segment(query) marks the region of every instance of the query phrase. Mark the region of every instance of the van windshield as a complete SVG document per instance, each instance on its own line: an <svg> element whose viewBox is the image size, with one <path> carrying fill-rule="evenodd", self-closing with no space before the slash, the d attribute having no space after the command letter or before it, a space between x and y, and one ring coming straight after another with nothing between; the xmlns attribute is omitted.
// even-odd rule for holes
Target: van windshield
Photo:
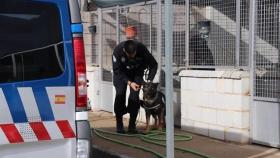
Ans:
<svg viewBox="0 0 280 158"><path fill-rule="evenodd" d="M62 31L59 10L55 4L51 3L41 2L29 0L1 0L0 11L0 71L0 83L41 79L53 77L60 75L64 70L64 59Z"/></svg>

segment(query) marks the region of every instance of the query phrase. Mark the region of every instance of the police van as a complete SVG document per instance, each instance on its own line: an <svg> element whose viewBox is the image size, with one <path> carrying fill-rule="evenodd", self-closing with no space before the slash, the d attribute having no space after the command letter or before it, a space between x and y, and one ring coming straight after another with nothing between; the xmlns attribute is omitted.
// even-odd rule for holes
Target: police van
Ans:
<svg viewBox="0 0 280 158"><path fill-rule="evenodd" d="M87 112L87 89L86 70L84 50L79 4L77 0L1 0L0 3L0 158L34 158L38 157L43 158L86 158L90 157L91 135Z"/></svg>

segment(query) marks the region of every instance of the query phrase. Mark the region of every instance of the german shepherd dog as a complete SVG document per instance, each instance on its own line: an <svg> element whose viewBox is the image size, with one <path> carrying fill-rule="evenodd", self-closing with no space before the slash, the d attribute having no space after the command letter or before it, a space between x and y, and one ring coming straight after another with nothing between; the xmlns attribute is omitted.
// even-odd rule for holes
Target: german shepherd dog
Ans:
<svg viewBox="0 0 280 158"><path fill-rule="evenodd" d="M165 128L165 95L157 89L159 83L157 83L147 82L143 84L143 100L140 101L140 105L145 109L146 117L146 122L145 133L148 133L150 130L150 116L152 115L155 121L153 129L163 130L162 129L164 126Z"/></svg>

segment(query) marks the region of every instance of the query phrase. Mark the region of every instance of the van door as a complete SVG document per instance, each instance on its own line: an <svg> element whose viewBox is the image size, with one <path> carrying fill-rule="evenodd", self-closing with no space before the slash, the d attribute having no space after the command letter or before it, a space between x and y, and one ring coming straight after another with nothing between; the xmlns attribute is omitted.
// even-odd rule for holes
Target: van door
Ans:
<svg viewBox="0 0 280 158"><path fill-rule="evenodd" d="M1 0L0 11L0 94L0 156L12 158L19 157L49 157L49 153L52 152L52 157L75 157L76 153L75 101L75 96L73 58L73 54L70 19L69 14L68 1L64 0ZM14 153L16 149L20 153Z"/></svg>

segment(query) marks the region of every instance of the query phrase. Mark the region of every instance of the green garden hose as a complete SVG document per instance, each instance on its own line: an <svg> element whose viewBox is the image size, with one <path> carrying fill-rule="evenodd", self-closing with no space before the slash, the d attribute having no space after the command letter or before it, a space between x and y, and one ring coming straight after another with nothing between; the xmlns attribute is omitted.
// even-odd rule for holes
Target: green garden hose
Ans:
<svg viewBox="0 0 280 158"><path fill-rule="evenodd" d="M128 134L121 134L113 132L111 132L99 129L94 129L93 127L93 132L98 136L102 138L113 142L119 144L133 148L139 149L144 151L147 152L151 153L155 155L159 158L166 158L165 156L160 153L145 147L137 145L131 144L115 139L106 137L107 136L102 135L102 133L105 134L115 135L119 136L128 137L136 137L147 143L153 144L161 146L166 147L165 140L166 142L165 136L165 132L156 131L152 131L149 133L145 135L141 134L136 134L132 135ZM175 147L174 149L179 151L189 153L198 156L202 158L214 158L212 157L207 155L190 149L178 147ZM192 137L187 135L174 134L174 141L188 141L192 140Z"/></svg>
<svg viewBox="0 0 280 158"><path fill-rule="evenodd" d="M132 135L120 134L106 131L98 129L93 129L93 132L98 136L102 138L113 142L119 144L133 148L139 149L153 154L160 158L165 158L165 156L161 154L160 153L144 147L143 146L139 146L137 145L131 144L121 141L120 141L116 139L106 137L101 134L102 133L110 134L115 135L130 137L134 137L137 135Z"/></svg>

